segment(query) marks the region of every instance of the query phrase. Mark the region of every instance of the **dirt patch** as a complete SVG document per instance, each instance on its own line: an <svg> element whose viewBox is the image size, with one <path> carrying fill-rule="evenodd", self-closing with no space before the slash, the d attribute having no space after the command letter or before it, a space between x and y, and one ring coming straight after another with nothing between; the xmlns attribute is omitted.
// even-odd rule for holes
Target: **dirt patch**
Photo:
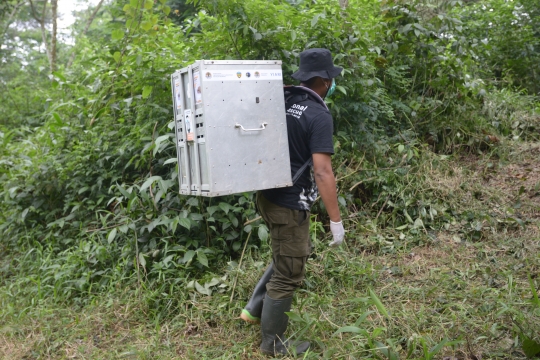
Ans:
<svg viewBox="0 0 540 360"><path fill-rule="evenodd" d="M27 341L23 342L18 339L15 339L1 335L0 336L0 358L5 359L22 359L29 351L32 347L33 343L31 341Z"/></svg>
<svg viewBox="0 0 540 360"><path fill-rule="evenodd" d="M516 150L511 158L510 163L500 168L484 177L486 186L498 189L509 195L513 196L516 202L522 202L523 206L519 211L534 219L540 219L540 144L528 144L522 146Z"/></svg>
<svg viewBox="0 0 540 360"><path fill-rule="evenodd" d="M538 185L540 184L540 159L534 163L515 164L511 164L502 169L496 177L493 177L488 180L487 184L491 186L497 187L505 191L512 193L519 193L522 188L524 189L520 192L527 194L532 199L540 196L540 189Z"/></svg>

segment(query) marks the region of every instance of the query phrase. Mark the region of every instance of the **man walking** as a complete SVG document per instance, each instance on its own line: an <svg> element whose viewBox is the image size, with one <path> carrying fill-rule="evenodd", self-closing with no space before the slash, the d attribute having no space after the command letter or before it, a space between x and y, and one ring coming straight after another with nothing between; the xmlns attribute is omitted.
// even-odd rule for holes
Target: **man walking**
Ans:
<svg viewBox="0 0 540 360"><path fill-rule="evenodd" d="M342 68L334 66L330 51L326 49L310 49L300 53L300 68L291 76L300 82L300 86L285 87L286 114L291 168L293 176L293 187L262 190L257 193L257 205L260 213L270 230L273 261L255 288L252 297L242 312L241 319L253 323L261 323L262 341L260 348L263 353L275 356L293 353L302 354L310 347L309 341L292 345L283 338L288 322L288 316L284 313L290 311L293 295L304 279L306 262L311 250L309 235L310 211L312 204L320 194L330 218L330 228L333 235L331 246L337 246L342 243L344 236L344 229L342 224L337 200L336 185L331 163L331 156L334 152L333 145L333 119L324 101L325 97L331 95L335 88L334 78L341 74Z"/></svg>

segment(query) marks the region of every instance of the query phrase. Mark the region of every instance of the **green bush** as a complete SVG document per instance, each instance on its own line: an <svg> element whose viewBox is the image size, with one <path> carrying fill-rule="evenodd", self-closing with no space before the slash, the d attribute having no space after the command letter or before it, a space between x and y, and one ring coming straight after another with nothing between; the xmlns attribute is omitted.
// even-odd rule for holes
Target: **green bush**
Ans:
<svg viewBox="0 0 540 360"><path fill-rule="evenodd" d="M444 158L431 152L450 153L462 147L474 151L497 147L490 136L517 136L534 140L538 130L534 106L528 106L527 118L518 113L522 104L536 101L506 90L498 90L482 77L487 71L478 54L479 43L467 36L467 8L452 0L436 6L428 2L380 2L351 0L344 8L336 1L193 1L199 12L177 25L171 19L171 9L164 1L116 1L109 5L105 36L95 44L83 39L75 46L82 49L72 68L51 74L45 96L35 98L37 106L25 126L15 126L15 116L2 126L0 171L1 225L2 243L8 254L24 254L29 269L40 269L40 293L59 297L85 299L80 295L103 291L118 281L148 280L148 286L172 286L212 271L214 267L239 258L246 247L255 250L266 244L268 230L257 217L251 193L212 200L178 196L169 74L200 58L282 59L286 83L294 82L289 75L297 69L300 51L314 46L331 49L336 64L344 67L343 75L337 79L337 92L328 102L335 119L336 171L340 188L339 198L344 214L365 218L366 227L396 229L414 234L443 226L460 214L451 213L459 202L427 184L427 167ZM314 208L320 222L325 223L321 203ZM363 229L350 222L351 235ZM24 84L14 76L10 85Z"/></svg>

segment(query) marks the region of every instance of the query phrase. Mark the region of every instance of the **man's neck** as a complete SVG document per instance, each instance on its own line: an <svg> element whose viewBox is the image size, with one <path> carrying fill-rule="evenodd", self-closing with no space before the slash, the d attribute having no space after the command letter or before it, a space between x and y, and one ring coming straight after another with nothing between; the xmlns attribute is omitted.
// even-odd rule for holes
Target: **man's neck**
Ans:
<svg viewBox="0 0 540 360"><path fill-rule="evenodd" d="M322 96L312 89L302 84L301 83L298 87L302 88L302 89L306 90L315 97L318 101L320 103L325 107L328 109L328 108L322 97Z"/></svg>

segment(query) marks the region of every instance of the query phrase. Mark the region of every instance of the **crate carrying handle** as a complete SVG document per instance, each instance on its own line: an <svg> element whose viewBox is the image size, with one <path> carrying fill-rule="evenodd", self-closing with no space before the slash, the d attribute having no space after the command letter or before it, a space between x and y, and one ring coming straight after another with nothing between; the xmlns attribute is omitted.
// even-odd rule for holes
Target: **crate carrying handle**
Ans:
<svg viewBox="0 0 540 360"><path fill-rule="evenodd" d="M261 131L265 129L268 124L267 122L263 122L261 125L261 128L253 129L245 129L241 124L237 123L235 124L235 128L241 128L241 130L246 132L253 131Z"/></svg>

